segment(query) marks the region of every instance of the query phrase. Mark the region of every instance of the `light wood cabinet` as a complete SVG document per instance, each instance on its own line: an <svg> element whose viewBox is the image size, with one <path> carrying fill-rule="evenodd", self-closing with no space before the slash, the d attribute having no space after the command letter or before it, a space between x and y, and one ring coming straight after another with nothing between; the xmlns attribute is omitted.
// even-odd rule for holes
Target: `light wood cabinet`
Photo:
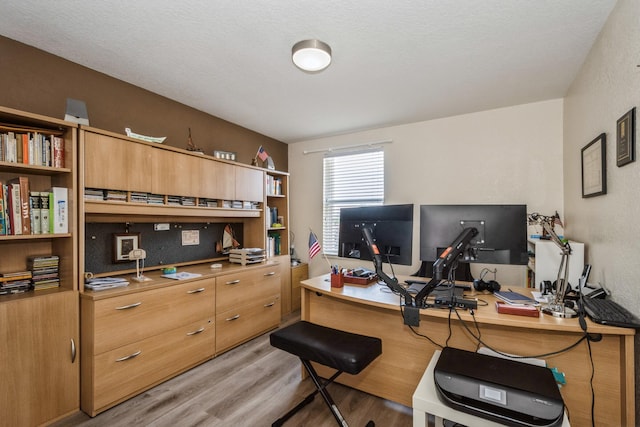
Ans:
<svg viewBox="0 0 640 427"><path fill-rule="evenodd" d="M308 273L308 263L302 263L291 267L291 311L301 310L301 289L300 282L309 278Z"/></svg>
<svg viewBox="0 0 640 427"><path fill-rule="evenodd" d="M83 126L80 131L81 163L79 185L80 189L117 190L126 192L126 202L88 199L84 201L82 214L90 216L92 220L103 221L108 217L136 216L137 221L152 222L166 216L203 219L218 218L261 218L264 200L264 170L254 167L230 162L172 147L141 141L114 133ZM132 200L131 192L136 192L162 196L162 204L153 204ZM224 208L223 201L234 201L253 202L254 207L241 209ZM191 199L192 204L176 205L168 202L168 196ZM199 203L202 199L213 199L218 201L217 207L207 207Z"/></svg>
<svg viewBox="0 0 640 427"><path fill-rule="evenodd" d="M151 165L152 149L144 144L131 144L122 139L111 136L93 132L82 132L82 142L84 173L84 186L91 188L147 192L152 192L152 182L149 165Z"/></svg>
<svg viewBox="0 0 640 427"><path fill-rule="evenodd" d="M214 356L215 336L215 278L196 281L95 300L86 293L81 300L82 320L82 409L92 416L185 370Z"/></svg>
<svg viewBox="0 0 640 427"><path fill-rule="evenodd" d="M207 184L211 187L211 183L202 182L199 178L198 174L193 172L199 170L202 159L191 155L178 155L172 151L149 148L152 151L150 161L144 168L148 171L148 179L151 184L151 192L155 194L170 195L177 195L191 197L203 197L203 190ZM134 147L140 144L128 144Z"/></svg>
<svg viewBox="0 0 640 427"><path fill-rule="evenodd" d="M278 326L281 315L280 281L281 277L279 265L270 265L247 271L218 276L216 280L216 354L223 352L249 339Z"/></svg>
<svg viewBox="0 0 640 427"><path fill-rule="evenodd" d="M237 167L235 170L235 200L243 200L257 202L262 202L264 198L264 185L256 185L256 182L262 182L264 179L264 171L242 167Z"/></svg>
<svg viewBox="0 0 640 427"><path fill-rule="evenodd" d="M67 218L68 232L57 234L0 235L0 273L4 274L29 270L28 260L30 256L55 255L59 257L59 288L33 291L12 295L0 295L0 405L1 423L14 426L29 426L45 424L77 410L79 401L79 360L78 355L79 335L78 321L77 238L77 206L76 165L77 126L73 123L3 107L0 107L0 133L27 134L27 140L37 141L37 135L46 135L50 143L52 134L64 140L63 163L53 167L47 159L51 152L46 145L29 142L21 159L7 158L7 147L3 142L3 152L0 158L0 181L4 184L15 178L27 177L30 191L45 192L56 186L68 189ZM25 159L31 153L31 160Z"/></svg>
<svg viewBox="0 0 640 427"><path fill-rule="evenodd" d="M127 193L127 201L90 200L83 197L79 209L82 222L80 233L80 274L84 274L84 222L160 222L169 218L171 222L226 221L243 222L243 246L265 248L271 224L268 220L267 202L277 207L284 223L284 227L273 227L281 242L281 254L265 264L247 266L225 265L222 271L213 271L199 259L189 263L189 270L201 273L202 278L182 283L171 283L152 267L144 273L154 279L150 284L132 284L126 289L92 292L81 287L81 334L82 338L81 409L93 416L193 366L278 326L283 312L281 293L285 290L289 302L290 290L288 219L288 173L267 171L280 180L279 192L266 193L267 170L222 160L176 148L136 140L117 134L83 126L80 130L79 189L122 190ZM156 205L131 201L131 193L136 191L164 196L164 204ZM167 203L168 195L195 198L195 206L177 206ZM251 209L223 208L222 200L252 202ZM216 208L198 203L204 199L214 199L220 202Z"/></svg>
<svg viewBox="0 0 640 427"><path fill-rule="evenodd" d="M73 291L49 291L45 294L27 298L5 297L0 302L0 373L0 410L3 425L16 426L29 426L40 425L67 415L78 410L79 396L79 361L78 293Z"/></svg>

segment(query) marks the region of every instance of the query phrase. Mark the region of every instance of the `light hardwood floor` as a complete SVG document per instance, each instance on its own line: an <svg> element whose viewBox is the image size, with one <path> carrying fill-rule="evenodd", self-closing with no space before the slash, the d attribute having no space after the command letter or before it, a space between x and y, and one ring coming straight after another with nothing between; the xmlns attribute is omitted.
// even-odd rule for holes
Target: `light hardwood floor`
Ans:
<svg viewBox="0 0 640 427"><path fill-rule="evenodd" d="M315 388L310 379L301 380L301 365L298 358L270 346L267 333L124 402L119 405L92 418L81 412L55 423L53 427L81 426L85 427L98 426L209 426L252 427L269 426ZM410 408L337 384L331 384L328 389L350 426L364 426L369 419L373 419L378 427L393 427L412 426L412 414ZM338 425L321 397L317 395L313 402L299 412L286 423L285 427L305 426L322 427L332 427ZM297 316L291 316L284 324L297 320Z"/></svg>

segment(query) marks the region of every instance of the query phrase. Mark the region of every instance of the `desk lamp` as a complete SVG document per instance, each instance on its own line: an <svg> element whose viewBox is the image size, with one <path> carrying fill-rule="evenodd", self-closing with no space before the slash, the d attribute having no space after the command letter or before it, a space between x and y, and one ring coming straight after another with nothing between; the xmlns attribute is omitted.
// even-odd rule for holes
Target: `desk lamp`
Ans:
<svg viewBox="0 0 640 427"><path fill-rule="evenodd" d="M572 250L568 241L560 239L554 229L554 225L557 215L551 216L543 216L536 213L529 214L529 224L536 224L542 227L545 235L559 247L561 251L561 258L556 281L556 289L552 290L552 298L548 301L547 306L542 309L543 313L553 315L554 317L567 318L577 317L578 313L574 310L564 305L564 300L568 285L569 259Z"/></svg>
<svg viewBox="0 0 640 427"><path fill-rule="evenodd" d="M136 260L136 276L131 279L138 282L150 281L151 279L143 275L144 264L144 260L146 257L146 251L142 249L133 249L129 254L129 260ZM142 268L140 263L142 259Z"/></svg>

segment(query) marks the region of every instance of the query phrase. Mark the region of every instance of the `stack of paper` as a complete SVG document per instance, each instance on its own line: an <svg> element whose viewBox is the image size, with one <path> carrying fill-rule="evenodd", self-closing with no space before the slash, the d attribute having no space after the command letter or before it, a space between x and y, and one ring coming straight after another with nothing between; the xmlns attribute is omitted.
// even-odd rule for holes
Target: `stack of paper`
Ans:
<svg viewBox="0 0 640 427"><path fill-rule="evenodd" d="M98 278L92 279L87 280L85 284L85 288L92 290L97 291L119 287L129 286L129 282L127 280L120 278L115 278L106 277L102 278Z"/></svg>

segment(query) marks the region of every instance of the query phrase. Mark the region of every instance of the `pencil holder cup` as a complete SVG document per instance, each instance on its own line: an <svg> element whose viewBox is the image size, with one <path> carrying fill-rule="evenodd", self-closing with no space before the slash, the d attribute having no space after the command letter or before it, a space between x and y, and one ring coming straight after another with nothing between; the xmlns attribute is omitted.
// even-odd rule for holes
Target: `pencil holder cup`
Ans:
<svg viewBox="0 0 640 427"><path fill-rule="evenodd" d="M342 288L344 284L344 275L342 274L333 274L332 272L330 281L331 283L331 287L340 288Z"/></svg>

